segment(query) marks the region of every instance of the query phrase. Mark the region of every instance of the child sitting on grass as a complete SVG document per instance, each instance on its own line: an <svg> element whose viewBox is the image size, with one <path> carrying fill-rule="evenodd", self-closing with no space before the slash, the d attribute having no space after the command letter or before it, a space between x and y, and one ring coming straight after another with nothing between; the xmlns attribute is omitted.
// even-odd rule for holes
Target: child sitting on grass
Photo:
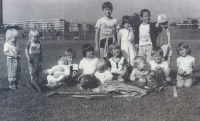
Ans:
<svg viewBox="0 0 200 121"><path fill-rule="evenodd" d="M7 70L9 85L9 89L17 89L18 87L18 82L21 78L21 65L20 61L21 57L20 50L19 46L17 42L18 31L14 29L8 29L6 32L6 43L4 45L4 53L7 57Z"/></svg>
<svg viewBox="0 0 200 121"><path fill-rule="evenodd" d="M149 63L151 67L151 74L154 75L155 83L156 86L161 84L166 81L171 81L171 78L169 77L170 69L167 62L161 58L163 58L163 51L161 47L157 46L155 46L154 48L153 46L152 52L152 56L153 60L149 62ZM161 90L163 87L162 86L158 89Z"/></svg>
<svg viewBox="0 0 200 121"><path fill-rule="evenodd" d="M47 84L46 86L50 89L57 87L64 84L64 82L66 79L70 74L70 68L67 64L66 66L67 62L67 61L66 57L60 56L58 59L58 65L56 65L50 69L44 70L44 73L47 74L48 74L47 79Z"/></svg>
<svg viewBox="0 0 200 121"><path fill-rule="evenodd" d="M67 79L67 83L68 85L72 85L76 83L77 82L76 78L77 80L78 72L78 64L74 63L74 61L76 57L76 52L71 48L67 49L66 48L65 53L68 64L70 67L70 75Z"/></svg>
<svg viewBox="0 0 200 121"><path fill-rule="evenodd" d="M82 49L83 59L80 61L79 68L80 69L82 74L79 77L78 82L79 80L78 88L81 89L88 89L95 88L97 86L97 82L94 76L94 74L96 70L97 66L98 58L97 59L94 55L94 47L90 44L86 44L82 46Z"/></svg>
<svg viewBox="0 0 200 121"><path fill-rule="evenodd" d="M114 43L109 46L109 50L112 56L108 61L107 63L108 69L113 75L113 79L116 80L120 82L124 82L125 80L124 81L124 76L127 71L127 64L128 64L125 58L126 57L122 57L120 47L117 43Z"/></svg>
<svg viewBox="0 0 200 121"><path fill-rule="evenodd" d="M130 76L130 80L133 81L133 85L146 88L146 89L148 88L147 84L148 83L146 82L151 80L151 76L150 76L148 71L144 68L146 68L146 61L145 57L141 56L138 56L134 58L134 62L133 64L135 68L133 69L131 74Z"/></svg>

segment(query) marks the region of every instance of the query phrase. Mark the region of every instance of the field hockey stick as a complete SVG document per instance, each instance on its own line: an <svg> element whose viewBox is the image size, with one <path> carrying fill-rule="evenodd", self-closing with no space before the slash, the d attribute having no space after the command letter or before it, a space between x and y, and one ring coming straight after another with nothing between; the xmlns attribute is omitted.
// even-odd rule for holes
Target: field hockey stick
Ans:
<svg viewBox="0 0 200 121"><path fill-rule="evenodd" d="M156 86L155 86L152 88L148 90L147 91L147 92L142 95L141 93L140 99L141 98L149 94L155 90L155 89L160 87L165 84L167 84L166 80L165 82L162 83Z"/></svg>
<svg viewBox="0 0 200 121"><path fill-rule="evenodd" d="M47 93L47 97L49 97L53 95L109 95L109 92L52 92L48 94Z"/></svg>

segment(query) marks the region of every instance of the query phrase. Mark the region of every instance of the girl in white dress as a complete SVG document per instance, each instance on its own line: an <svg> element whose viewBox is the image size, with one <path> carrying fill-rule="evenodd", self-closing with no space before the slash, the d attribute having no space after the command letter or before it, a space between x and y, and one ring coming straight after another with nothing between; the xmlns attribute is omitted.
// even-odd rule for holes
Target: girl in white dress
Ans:
<svg viewBox="0 0 200 121"><path fill-rule="evenodd" d="M122 20L122 24L123 28L119 30L118 35L118 44L119 44L121 48L122 56L124 56L126 59L128 63L128 64L133 66L133 61L136 56L136 54L133 43L134 39L134 36L133 31L131 26L130 28L131 23L131 19L130 16L123 16Z"/></svg>

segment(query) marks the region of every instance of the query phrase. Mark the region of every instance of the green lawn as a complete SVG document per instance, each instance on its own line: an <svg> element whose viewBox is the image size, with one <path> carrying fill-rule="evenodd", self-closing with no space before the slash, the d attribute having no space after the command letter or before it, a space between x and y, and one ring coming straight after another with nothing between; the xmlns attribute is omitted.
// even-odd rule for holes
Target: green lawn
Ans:
<svg viewBox="0 0 200 121"><path fill-rule="evenodd" d="M4 42L1 40L0 45L1 50L0 53L1 58L0 63L1 70L0 73L0 121L69 121L94 121L98 120L103 121L200 121L200 97L198 93L200 90L200 86L197 84L192 87L188 89L184 88L178 90L179 94L179 98L173 98L173 93L172 88L168 88L162 93L151 94L147 96L140 99L130 98L102 98L90 100L71 98L64 96L58 95L47 98L46 96L49 92L40 93L36 92L31 88L26 85L30 78L28 71L27 62L24 51L25 41L19 41L20 44L22 55L21 61L22 65L22 79L19 83L20 86L18 90L10 91L7 89L8 85L6 69L6 57L3 53L3 46ZM94 46L94 41L67 41L63 42L49 41L41 41L43 47L44 55L44 61L42 66L43 70L49 68L58 63L57 62L58 55L64 55L64 50L71 47L76 50L77 54L76 62L78 63L82 57L81 50L82 45L86 43L92 43ZM200 47L200 40L184 40L184 42L189 44L192 48L192 54L196 59L196 63L195 70L197 77L197 81L200 81L199 67L200 63L199 49ZM176 59L178 56L176 52L176 47L182 40L172 40L174 52L172 59L172 64L171 69L174 76L176 69ZM52 91L79 91L74 87L61 87ZM40 79L41 83L45 81L45 75L41 74ZM98 58L99 56L97 53L96 55Z"/></svg>

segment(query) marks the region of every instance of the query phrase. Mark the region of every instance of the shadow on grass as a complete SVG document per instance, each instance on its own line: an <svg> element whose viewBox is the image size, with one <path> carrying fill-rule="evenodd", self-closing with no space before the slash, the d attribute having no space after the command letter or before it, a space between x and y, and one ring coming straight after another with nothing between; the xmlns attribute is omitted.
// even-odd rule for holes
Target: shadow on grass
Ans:
<svg viewBox="0 0 200 121"><path fill-rule="evenodd" d="M12 89L6 88L2 88L1 87L0 92L7 92L11 90Z"/></svg>

